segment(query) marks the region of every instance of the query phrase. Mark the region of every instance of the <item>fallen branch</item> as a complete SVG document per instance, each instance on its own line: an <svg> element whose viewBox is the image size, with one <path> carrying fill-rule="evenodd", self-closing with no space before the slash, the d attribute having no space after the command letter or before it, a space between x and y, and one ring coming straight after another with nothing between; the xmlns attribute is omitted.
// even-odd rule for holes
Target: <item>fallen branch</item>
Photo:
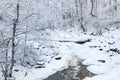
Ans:
<svg viewBox="0 0 120 80"><path fill-rule="evenodd" d="M78 41L74 41L64 40L60 40L57 42L72 42L78 44L83 44L87 42L91 42L91 39L86 39L88 40Z"/></svg>

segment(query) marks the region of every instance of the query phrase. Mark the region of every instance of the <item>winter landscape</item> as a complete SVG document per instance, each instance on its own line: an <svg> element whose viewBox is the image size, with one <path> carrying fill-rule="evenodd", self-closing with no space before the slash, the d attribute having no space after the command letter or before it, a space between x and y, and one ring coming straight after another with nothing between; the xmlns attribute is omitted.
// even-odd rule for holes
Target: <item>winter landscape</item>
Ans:
<svg viewBox="0 0 120 80"><path fill-rule="evenodd" d="M0 0L0 80L120 80L120 0Z"/></svg>

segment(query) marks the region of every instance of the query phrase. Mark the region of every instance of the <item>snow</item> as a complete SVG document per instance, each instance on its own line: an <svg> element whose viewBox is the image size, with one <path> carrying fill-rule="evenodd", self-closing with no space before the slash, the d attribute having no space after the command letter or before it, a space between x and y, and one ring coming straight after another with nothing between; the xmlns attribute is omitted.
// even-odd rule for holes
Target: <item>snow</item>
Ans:
<svg viewBox="0 0 120 80"><path fill-rule="evenodd" d="M20 3L20 19L19 17L20 22L17 27L17 33L25 31L26 27L28 26L28 30L32 31L29 33L28 31L27 36L30 41L27 41L27 46L31 46L35 48L36 49L40 49L35 51L39 56L40 60L44 60L43 61L45 67L43 68L39 68L35 69L36 65L34 67L30 68L26 68L19 65L15 65L14 69L20 70L18 72L14 71L14 75L16 79L17 80L41 80L51 75L60 70L67 68L69 65L69 61L73 59L73 57L77 56L78 58L83 60L83 64L88 66L87 69L91 72L97 75L94 75L96 76L90 78L86 77L84 80L120 80L120 74L119 76L120 70L120 38L119 33L120 35L120 30L118 29L111 28L109 27L119 27L119 22L120 18L118 14L120 13L119 9L120 5L120 1L118 0L116 4L113 0L101 0L95 1L95 3L94 8L92 13L95 14L96 18L91 15L91 0L84 0L82 3L84 8L80 9L81 5L77 2L79 1L70 0L66 1L66 0L21 0ZM15 17L16 6L17 0L1 0L0 3L1 3L0 8L0 32L4 34L3 37L6 39L12 36L12 26L11 24ZM83 25L87 30L88 31L93 32L100 33L100 30L105 33L101 36L95 35L91 35L88 33L81 33L80 23L81 19L79 18L83 17ZM73 42L75 41L83 41L88 39L91 39L91 42L88 42L84 44L77 44ZM39 32L40 31L34 32L33 30L44 28L44 27L48 27L53 29L54 30L46 29L46 33L44 33L44 30ZM17 37L20 37L20 41L24 39L24 35L23 35ZM31 16L25 20L23 19L26 17L30 15L31 14L36 14ZM106 28L104 32L105 27L110 28L110 29L110 31L106 32L107 30ZM119 51L117 52L113 51L110 49L116 49ZM62 58L60 60L56 60L57 56ZM0 71L0 80L2 80L2 74ZM57 42L60 41L67 41L69 40L71 42ZM80 15L77 14L82 14L80 10L82 10L84 14ZM49 47L51 46L55 47L53 48ZM117 7L116 11L115 7ZM23 45L24 41L22 41ZM41 43L41 46L37 46L40 45ZM62 18L65 17L65 19ZM77 12L78 9L78 13Z"/></svg>
<svg viewBox="0 0 120 80"><path fill-rule="evenodd" d="M51 45L55 47L53 51L56 51L57 55L53 56L55 57L51 59L51 57L43 58L47 60L51 60L50 62L45 64L45 68L25 68L21 66L17 65L14 68L14 70L19 70L18 72L14 71L14 75L16 79L17 80L41 80L57 72L58 71L68 68L69 64L69 61L73 59L76 55L81 61L82 58L83 62L82 61L83 65L87 65L88 66L87 68L88 70L96 75L92 77L87 77L84 79L82 80L119 80L120 78L120 54L116 53L118 52L109 51L108 53L108 50L117 48L119 51L120 41L119 43L120 38L119 33L120 35L120 29L116 30L112 30L103 34L102 36L96 36L82 33L62 31L57 30L54 32L53 30L52 32L49 30L51 33L52 39L51 43L50 43L46 45ZM84 44L77 44L73 42L56 42L60 40L65 40L76 41L80 40L82 41L87 39L91 39L91 42L88 42ZM50 48L46 49L45 49L41 52L43 52L46 54L51 54L52 52L50 49ZM38 47L38 43L36 42L28 42L31 43L34 47ZM62 59L57 60L54 58L58 58L59 57ZM114 41L114 44L110 44L108 43L113 43ZM74 66L74 63L73 64Z"/></svg>
<svg viewBox="0 0 120 80"><path fill-rule="evenodd" d="M79 58L84 60L83 63L84 65L88 65L87 69L91 72L98 75L95 76L90 78L86 78L83 80L119 80L120 78L119 74L120 70L120 54L119 54L115 52L108 52L106 51L112 48L117 48L119 51L119 47L120 45L117 43L119 43L120 35L119 37L120 32L119 28L118 30L112 30L103 34L102 36L96 36L80 34L80 35L81 36L77 36L73 37L73 35L68 37L68 34L66 38L65 35L66 37L66 32L62 32L58 35L62 35L60 37L63 41L64 39L67 40L67 39L70 40L74 41L79 40L92 39L92 42L88 42L88 43L82 45L73 43L62 43L61 42L62 46L58 48L60 48L60 54L62 54L62 56L71 56L71 57L75 56L79 57ZM89 46L97 46L97 48L92 48ZM111 43L116 42L112 45L109 45L108 42ZM106 62L101 62L98 60L103 60ZM78 33L76 34L74 33L75 35L79 35ZM102 50L102 51L100 50L101 48ZM69 34L71 34L70 32ZM56 37L55 35L54 37ZM64 38L61 38L62 37Z"/></svg>
<svg viewBox="0 0 120 80"><path fill-rule="evenodd" d="M55 74L54 73L63 69L67 68L67 62L63 59L59 61L53 60L50 64L46 65L46 68L38 69L24 69L23 67L15 66L15 70L16 69L20 70L20 72L15 72L14 74L16 75L14 75L17 80L41 80L47 77L51 74Z"/></svg>

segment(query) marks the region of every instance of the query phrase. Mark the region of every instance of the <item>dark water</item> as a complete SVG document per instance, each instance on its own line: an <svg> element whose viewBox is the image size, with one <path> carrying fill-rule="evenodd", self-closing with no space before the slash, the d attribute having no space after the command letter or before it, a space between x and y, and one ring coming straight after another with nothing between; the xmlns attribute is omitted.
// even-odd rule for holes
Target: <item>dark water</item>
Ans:
<svg viewBox="0 0 120 80"><path fill-rule="evenodd" d="M85 78L86 77L90 77L94 76L94 74L88 71L86 67L88 67L84 65L83 66L81 62L79 62L78 66L69 66L69 68L67 69L65 69L61 71L59 71L45 79L43 80L81 80Z"/></svg>

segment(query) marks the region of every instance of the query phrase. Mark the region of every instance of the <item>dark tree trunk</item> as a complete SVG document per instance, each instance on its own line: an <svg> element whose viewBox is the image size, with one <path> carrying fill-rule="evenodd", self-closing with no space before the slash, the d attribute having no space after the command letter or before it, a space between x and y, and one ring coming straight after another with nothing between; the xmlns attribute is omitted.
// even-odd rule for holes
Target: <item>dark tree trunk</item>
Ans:
<svg viewBox="0 0 120 80"><path fill-rule="evenodd" d="M80 8L80 17L81 15L80 20L80 26L83 32L86 32L86 30L83 23L83 4L82 0L79 0Z"/></svg>
<svg viewBox="0 0 120 80"><path fill-rule="evenodd" d="M16 30L17 25L19 17L19 2L18 0L17 6L17 10L16 10L17 12L17 16L13 24L13 29L12 42L12 53L11 57L12 55L11 61L10 70L9 77L12 77L12 73L15 61L15 49L16 45L15 42Z"/></svg>

